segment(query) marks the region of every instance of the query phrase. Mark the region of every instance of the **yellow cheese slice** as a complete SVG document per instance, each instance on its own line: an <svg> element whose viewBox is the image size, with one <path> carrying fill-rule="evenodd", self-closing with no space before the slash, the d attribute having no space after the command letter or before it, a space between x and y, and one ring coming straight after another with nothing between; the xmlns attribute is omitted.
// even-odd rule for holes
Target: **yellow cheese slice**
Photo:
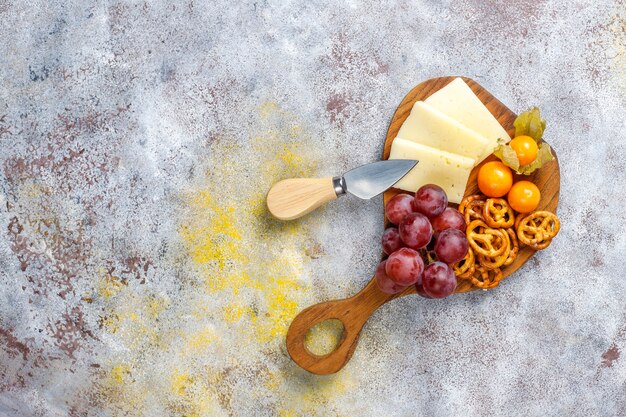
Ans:
<svg viewBox="0 0 626 417"><path fill-rule="evenodd" d="M414 104L410 114L399 130L397 137L444 151L454 153L473 159L478 163L494 151L490 141L452 118L423 102L419 101Z"/></svg>
<svg viewBox="0 0 626 417"><path fill-rule="evenodd" d="M499 137L507 142L511 139L506 131L465 82L461 78L457 78L426 99L425 103L456 120L463 125L488 139L494 149L498 145L497 141Z"/></svg>
<svg viewBox="0 0 626 417"><path fill-rule="evenodd" d="M393 187L414 192L424 184L436 184L443 188L447 195L450 202L458 204L462 200L470 173L475 163L474 159L451 153L417 143L397 136L392 143L389 159L414 159L419 160L418 164Z"/></svg>

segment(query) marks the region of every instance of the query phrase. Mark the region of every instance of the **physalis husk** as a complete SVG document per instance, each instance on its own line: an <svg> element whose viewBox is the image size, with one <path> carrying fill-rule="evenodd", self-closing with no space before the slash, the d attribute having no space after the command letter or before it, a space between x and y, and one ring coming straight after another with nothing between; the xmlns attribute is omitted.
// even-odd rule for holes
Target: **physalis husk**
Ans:
<svg viewBox="0 0 626 417"><path fill-rule="evenodd" d="M546 163L554 159L550 147L547 143L541 142L542 136L546 126L546 122L541 117L539 107L533 107L529 110L521 113L516 119L514 123L515 129L515 137L523 135L532 137L538 144L538 152L536 158L529 164L520 166L520 163L516 153L510 145L501 143L496 148L493 153L506 165L513 169L518 173L527 175L542 167Z"/></svg>

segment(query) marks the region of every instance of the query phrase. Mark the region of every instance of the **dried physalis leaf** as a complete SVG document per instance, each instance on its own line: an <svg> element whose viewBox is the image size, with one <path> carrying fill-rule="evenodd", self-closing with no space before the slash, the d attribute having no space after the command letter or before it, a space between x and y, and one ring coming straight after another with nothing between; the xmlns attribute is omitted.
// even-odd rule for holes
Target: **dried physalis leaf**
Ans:
<svg viewBox="0 0 626 417"><path fill-rule="evenodd" d="M541 118L539 107L533 107L529 110L521 113L516 119L514 123L515 131L515 137L524 135L532 137L538 143L541 139L544 131L546 127L546 123L544 119Z"/></svg>
<svg viewBox="0 0 626 417"><path fill-rule="evenodd" d="M520 166L518 157L516 153L510 145L504 144L499 144L496 148L493 153L497 157L506 165L513 169L513 170L518 171Z"/></svg>
<svg viewBox="0 0 626 417"><path fill-rule="evenodd" d="M511 168L518 173L527 175L542 167L546 163L554 159L550 146L543 142L539 143L541 139L547 123L541 117L540 112L538 107L534 107L529 110L521 113L516 119L514 123L515 129L515 137L524 135L532 137L538 144L538 152L536 158L529 164L525 165L521 165L515 150L509 145L500 140L499 144L493 152L503 163Z"/></svg>

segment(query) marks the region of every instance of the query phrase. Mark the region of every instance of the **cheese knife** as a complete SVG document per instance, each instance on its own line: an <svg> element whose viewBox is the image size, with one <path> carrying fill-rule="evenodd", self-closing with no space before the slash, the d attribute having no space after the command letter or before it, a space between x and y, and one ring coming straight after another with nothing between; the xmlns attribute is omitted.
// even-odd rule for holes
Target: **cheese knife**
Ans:
<svg viewBox="0 0 626 417"><path fill-rule="evenodd" d="M328 202L348 193L363 199L370 199L382 193L390 188L410 171L419 161L415 160L386 160L368 164L352 169L341 176L321 178L291 178L280 181L272 186L267 195L267 207L272 215L281 220L291 220L301 217Z"/></svg>

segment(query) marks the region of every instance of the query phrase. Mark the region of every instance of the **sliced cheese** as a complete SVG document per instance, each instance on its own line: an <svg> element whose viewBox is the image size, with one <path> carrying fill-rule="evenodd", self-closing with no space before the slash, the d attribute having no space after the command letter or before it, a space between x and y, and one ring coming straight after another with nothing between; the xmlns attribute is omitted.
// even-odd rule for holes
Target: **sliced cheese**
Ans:
<svg viewBox="0 0 626 417"><path fill-rule="evenodd" d="M457 78L447 85L427 98L425 102L432 107L456 120L463 125L488 139L494 149L498 145L497 141L500 137L507 142L511 139L506 131L465 82L461 78Z"/></svg>
<svg viewBox="0 0 626 417"><path fill-rule="evenodd" d="M490 141L457 121L423 102L417 101L414 105L410 114L399 130L397 137L434 148L464 156L476 160L476 164L494 151Z"/></svg>
<svg viewBox="0 0 626 417"><path fill-rule="evenodd" d="M414 159L419 160L418 164L398 182L393 186L407 191L414 192L424 184L436 184L443 188L447 195L450 202L460 204L464 194L469 175L475 163L474 159L443 151L398 137L392 143L389 159Z"/></svg>

